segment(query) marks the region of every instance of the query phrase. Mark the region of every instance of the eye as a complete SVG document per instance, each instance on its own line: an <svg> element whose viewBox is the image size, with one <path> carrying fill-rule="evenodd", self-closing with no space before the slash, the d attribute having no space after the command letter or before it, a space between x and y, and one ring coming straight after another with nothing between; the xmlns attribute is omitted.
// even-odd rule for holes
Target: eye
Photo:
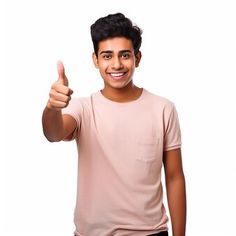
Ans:
<svg viewBox="0 0 236 236"><path fill-rule="evenodd" d="M103 56L103 59L107 60L111 59L111 54L103 54L102 58Z"/></svg>
<svg viewBox="0 0 236 236"><path fill-rule="evenodd" d="M121 58L128 59L130 58L130 54L128 53L123 53L122 56L123 57Z"/></svg>

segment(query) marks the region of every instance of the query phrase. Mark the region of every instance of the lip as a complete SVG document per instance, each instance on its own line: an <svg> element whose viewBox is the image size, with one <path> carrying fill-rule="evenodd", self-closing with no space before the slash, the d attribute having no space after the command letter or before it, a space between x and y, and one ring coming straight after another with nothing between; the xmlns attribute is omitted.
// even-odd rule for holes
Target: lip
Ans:
<svg viewBox="0 0 236 236"><path fill-rule="evenodd" d="M114 80L120 80L124 78L126 76L127 72L109 72L108 75Z"/></svg>

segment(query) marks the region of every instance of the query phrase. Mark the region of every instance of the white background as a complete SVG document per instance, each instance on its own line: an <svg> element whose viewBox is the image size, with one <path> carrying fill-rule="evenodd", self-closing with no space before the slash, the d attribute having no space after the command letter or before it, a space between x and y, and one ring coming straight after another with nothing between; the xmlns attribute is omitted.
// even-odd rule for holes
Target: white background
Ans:
<svg viewBox="0 0 236 236"><path fill-rule="evenodd" d="M169 1L133 1L121 0L117 1L105 0L94 1L58 0L7 0L1 3L1 24L4 28L1 33L1 50L1 66L1 116L1 154L0 173L1 185L0 236L68 236L74 234L73 215L76 191L77 157L75 142L49 143L43 136L41 124L41 115L47 100L50 86L57 79L56 62L59 58L64 62L71 87L74 91L74 96L87 96L102 87L102 80L92 63L91 56L93 50L90 35L90 25L101 16L121 11L125 14L143 29L143 43L141 49L143 56L140 66L136 71L134 79L137 85L168 98L174 102L178 111L181 124L183 140L183 162L187 186L188 209L187 236L235 236L236 190L236 147L235 143L236 127L236 85L236 2L227 0Z"/></svg>

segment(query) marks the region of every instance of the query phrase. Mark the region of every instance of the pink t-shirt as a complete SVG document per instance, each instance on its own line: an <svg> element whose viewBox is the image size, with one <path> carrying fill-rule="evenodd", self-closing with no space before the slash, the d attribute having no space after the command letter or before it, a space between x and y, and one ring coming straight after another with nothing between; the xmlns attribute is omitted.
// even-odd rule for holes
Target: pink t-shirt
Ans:
<svg viewBox="0 0 236 236"><path fill-rule="evenodd" d="M76 227L75 236L97 236L124 235L145 236L149 234L157 233L168 229L167 225L168 219L163 203L163 193L161 181L161 173L163 152L181 147L181 136L177 113L174 104L165 98L155 95L144 89L141 95L137 100L125 103L114 102L104 97L100 91L93 94L89 97L72 99L68 107L63 110L63 114L70 114L76 120L78 127L74 135L77 143L79 159L78 172L78 187L74 221Z"/></svg>

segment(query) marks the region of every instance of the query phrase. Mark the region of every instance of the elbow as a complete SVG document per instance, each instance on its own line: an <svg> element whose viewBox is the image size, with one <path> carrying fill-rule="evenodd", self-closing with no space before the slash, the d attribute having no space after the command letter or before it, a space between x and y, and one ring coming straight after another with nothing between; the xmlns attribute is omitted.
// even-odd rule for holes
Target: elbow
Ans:
<svg viewBox="0 0 236 236"><path fill-rule="evenodd" d="M51 136L47 134L44 132L44 135L49 142L53 143L54 142L58 142L62 140L64 138L59 137Z"/></svg>
<svg viewBox="0 0 236 236"><path fill-rule="evenodd" d="M47 140L52 143L61 141L62 139L53 138L49 137L46 137Z"/></svg>

